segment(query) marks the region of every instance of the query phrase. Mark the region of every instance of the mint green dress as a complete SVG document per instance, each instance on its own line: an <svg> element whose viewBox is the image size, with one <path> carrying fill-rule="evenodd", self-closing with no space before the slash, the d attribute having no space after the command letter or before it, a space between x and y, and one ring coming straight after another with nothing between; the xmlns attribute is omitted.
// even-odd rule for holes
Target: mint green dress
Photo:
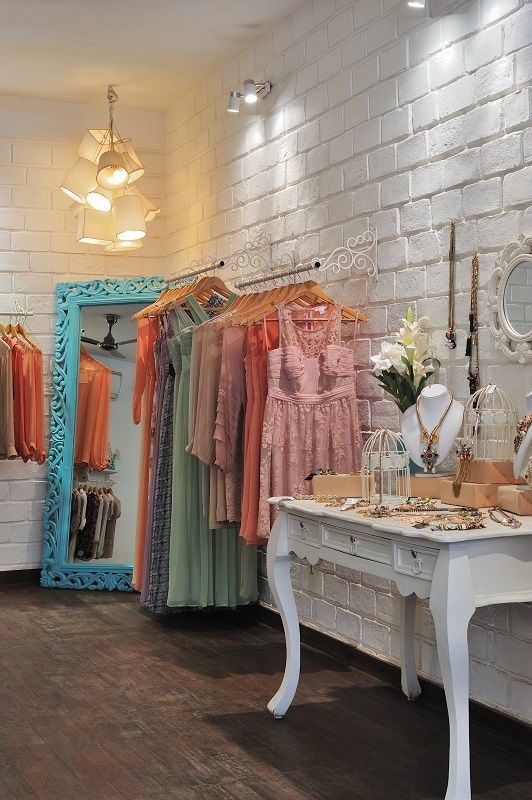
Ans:
<svg viewBox="0 0 532 800"><path fill-rule="evenodd" d="M178 308L173 312L174 336L168 340L171 358L179 380L175 402L173 453L172 502L169 559L169 584L167 606L179 608L233 607L257 601L257 548L247 546L235 526L210 531L204 503L204 464L184 450L188 444L190 371L194 327L208 319L206 312L194 298L187 298L193 319L182 309Z"/></svg>

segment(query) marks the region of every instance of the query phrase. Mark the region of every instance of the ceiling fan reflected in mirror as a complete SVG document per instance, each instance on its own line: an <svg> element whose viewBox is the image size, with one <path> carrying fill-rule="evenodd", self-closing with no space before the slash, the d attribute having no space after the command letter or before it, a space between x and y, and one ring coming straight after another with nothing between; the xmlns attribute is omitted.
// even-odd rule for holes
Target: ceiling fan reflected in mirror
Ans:
<svg viewBox="0 0 532 800"><path fill-rule="evenodd" d="M127 358L123 354L118 351L118 348L124 345L136 343L136 338L116 342L112 334L112 328L120 318L118 314L106 314L105 319L110 329L101 341L88 337L83 335L84 331L82 331L81 342L94 345L104 351L115 357L122 358Z"/></svg>

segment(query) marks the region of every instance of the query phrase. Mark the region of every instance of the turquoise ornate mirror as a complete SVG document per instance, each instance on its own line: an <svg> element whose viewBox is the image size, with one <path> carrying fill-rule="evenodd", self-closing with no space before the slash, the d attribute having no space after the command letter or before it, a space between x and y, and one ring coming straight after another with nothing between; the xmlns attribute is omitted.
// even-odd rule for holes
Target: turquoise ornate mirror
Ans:
<svg viewBox="0 0 532 800"><path fill-rule="evenodd" d="M57 284L57 316L49 458L49 486L45 509L41 586L49 587L131 591L136 528L141 426L133 426L131 407L135 378L136 326L130 319L135 311L155 300L166 286L160 277L141 277L121 280L112 279Z"/></svg>

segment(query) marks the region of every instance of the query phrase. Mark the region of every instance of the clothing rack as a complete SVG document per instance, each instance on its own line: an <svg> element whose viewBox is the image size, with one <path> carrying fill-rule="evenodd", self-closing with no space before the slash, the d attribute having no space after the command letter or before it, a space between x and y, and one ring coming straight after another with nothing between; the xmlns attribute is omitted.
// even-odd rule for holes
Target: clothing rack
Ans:
<svg viewBox="0 0 532 800"><path fill-rule="evenodd" d="M260 270L259 274L248 278L242 278L234 283L235 288L240 289L296 275L313 270L324 272L331 270L334 275L344 271L353 269L377 280L378 276L377 253L377 237L375 232L369 229L360 234L348 238L345 245L335 248L323 261L317 260L310 264L296 264L293 256L287 253L276 259L272 258L271 243L267 237L258 237L230 255L228 259L216 260L211 255L191 262L191 268L185 271L172 273L163 277L165 283L184 283L198 276L215 270L228 269L240 272L241 276L245 270ZM259 252L264 248L269 248L269 259Z"/></svg>

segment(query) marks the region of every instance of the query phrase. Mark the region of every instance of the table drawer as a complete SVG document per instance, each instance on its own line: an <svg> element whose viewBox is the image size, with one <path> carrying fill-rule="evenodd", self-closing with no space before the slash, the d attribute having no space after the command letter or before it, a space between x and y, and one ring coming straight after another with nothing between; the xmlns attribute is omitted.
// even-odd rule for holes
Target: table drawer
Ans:
<svg viewBox="0 0 532 800"><path fill-rule="evenodd" d="M320 546L320 527L319 523L313 520L309 520L308 518L291 515L289 517L289 538L294 539L317 546Z"/></svg>
<svg viewBox="0 0 532 800"><path fill-rule="evenodd" d="M353 553L353 546L351 532L348 530L328 525L324 525L322 529L322 537L323 545L332 549L342 552L349 553Z"/></svg>
<svg viewBox="0 0 532 800"><path fill-rule="evenodd" d="M391 565L392 563L392 550L390 541L376 536L370 536L363 534L355 533L351 530L328 525L323 525L323 544L332 549L358 556L358 557Z"/></svg>
<svg viewBox="0 0 532 800"><path fill-rule="evenodd" d="M391 541L377 536L369 536L357 533L352 537L353 541L353 553L359 557L386 564L392 565L392 550Z"/></svg>
<svg viewBox="0 0 532 800"><path fill-rule="evenodd" d="M431 580L435 569L439 551L426 548L395 543L394 551L394 567L396 571L404 574L414 576L428 580Z"/></svg>

